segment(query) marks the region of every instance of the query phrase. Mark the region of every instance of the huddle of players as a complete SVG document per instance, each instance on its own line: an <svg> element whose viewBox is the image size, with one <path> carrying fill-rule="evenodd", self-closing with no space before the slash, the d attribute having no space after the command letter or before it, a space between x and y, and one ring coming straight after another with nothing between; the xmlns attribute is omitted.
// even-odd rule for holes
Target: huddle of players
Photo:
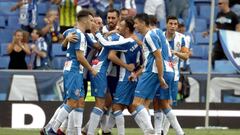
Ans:
<svg viewBox="0 0 240 135"><path fill-rule="evenodd" d="M67 51L67 55L68 59L65 64L63 74L64 78L65 102L58 108L50 121L44 128L44 132L49 135L59 134L57 129L64 123L68 124L66 132L69 135L80 134L94 135L95 130L98 126L100 121L103 132L110 132L112 127L116 124L119 135L124 135L125 133L123 110L127 108L140 128L141 128L145 135L158 134L166 134L170 124L176 131L177 135L183 135L184 133L178 122L176 117L171 108L171 100L176 98L178 74L178 64L179 58L186 59L188 58L187 46L184 41L184 36L176 31L178 21L176 17L168 17L167 22L167 31L163 33L161 30L156 27L157 22L155 17L144 14L139 14L132 18L127 17L119 19L119 11L115 10L108 11L107 18L108 24L101 29L108 32L104 37L94 21L93 15L88 10L82 10L77 15L77 23L75 27L64 32L63 49ZM91 111L89 122L82 129L82 124L85 92L83 86L83 68L86 68L90 73L91 89L91 93L95 98L95 106ZM85 55L88 45L93 51L95 55L90 65ZM155 130L151 122L151 117L149 113L149 103L153 100L154 109L154 120ZM145 37L140 41L134 33L135 30ZM118 80L115 87L110 85L112 81ZM90 30L92 34L85 34L86 30ZM105 113L110 111L112 113ZM162 123L166 123L164 126ZM163 128L165 125L167 128Z"/></svg>

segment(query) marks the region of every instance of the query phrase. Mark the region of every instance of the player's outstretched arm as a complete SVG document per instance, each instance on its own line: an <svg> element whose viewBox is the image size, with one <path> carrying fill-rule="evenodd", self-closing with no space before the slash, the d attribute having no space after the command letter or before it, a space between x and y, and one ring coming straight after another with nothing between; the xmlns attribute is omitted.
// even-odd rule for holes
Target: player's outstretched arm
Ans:
<svg viewBox="0 0 240 135"><path fill-rule="evenodd" d="M97 32L96 35L95 35L98 40L102 46L106 47L111 46L123 46L121 45L125 46L126 44L126 47L129 43L135 41L131 38L125 38L118 41L107 41L100 32Z"/></svg>

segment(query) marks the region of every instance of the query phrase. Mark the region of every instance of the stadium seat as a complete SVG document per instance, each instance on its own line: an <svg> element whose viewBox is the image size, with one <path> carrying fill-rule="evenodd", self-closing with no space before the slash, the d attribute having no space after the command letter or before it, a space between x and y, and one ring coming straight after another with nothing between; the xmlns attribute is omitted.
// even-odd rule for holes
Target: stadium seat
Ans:
<svg viewBox="0 0 240 135"><path fill-rule="evenodd" d="M201 18L205 18L209 20L210 19L210 15L211 11L210 5L200 5L199 10L199 14Z"/></svg>
<svg viewBox="0 0 240 135"><path fill-rule="evenodd" d="M12 7L17 4L15 3L17 2L5 2L7 1L4 2L0 1L0 15L8 16L11 15L19 15L19 10L14 11L12 12L10 11L11 7Z"/></svg>
<svg viewBox="0 0 240 135"><path fill-rule="evenodd" d="M8 28L18 29L22 26L19 24L19 17L17 16L8 16L8 22L7 20Z"/></svg>
<svg viewBox="0 0 240 135"><path fill-rule="evenodd" d="M0 28L4 28L6 25L6 18L4 16L0 16Z"/></svg>
<svg viewBox="0 0 240 135"><path fill-rule="evenodd" d="M1 39L1 43L7 43L11 42L13 34L16 30L17 29L1 29L0 31Z"/></svg>
<svg viewBox="0 0 240 135"><path fill-rule="evenodd" d="M66 57L54 57L52 61L52 68L57 69L63 69L64 65L64 64L67 59Z"/></svg>
<svg viewBox="0 0 240 135"><path fill-rule="evenodd" d="M49 3L47 2L41 2L43 3L39 3L38 6L38 14L43 15L45 15L47 13L48 9L49 5L48 7Z"/></svg>
<svg viewBox="0 0 240 135"><path fill-rule="evenodd" d="M192 48L192 56L190 57L194 58L207 59L208 57L208 51L209 47L208 49L209 46L203 45L193 45Z"/></svg>
<svg viewBox="0 0 240 135"><path fill-rule="evenodd" d="M1 43L0 48L1 48L0 51L0 53L1 51L0 56L7 56L8 55L7 50L8 44L10 43Z"/></svg>
<svg viewBox="0 0 240 135"><path fill-rule="evenodd" d="M208 30L207 29L207 20L206 19L198 18L196 20L196 24L195 28L196 32L200 32Z"/></svg>
<svg viewBox="0 0 240 135"><path fill-rule="evenodd" d="M194 35L195 39L194 37L195 41L195 44L199 45L200 44L204 44L208 45L209 43L209 36L205 37L202 36L202 32L195 32ZM213 43L216 42L217 38L217 34L215 32L213 35Z"/></svg>
<svg viewBox="0 0 240 135"><path fill-rule="evenodd" d="M37 27L41 28L45 26L44 17L46 16L42 15L39 15L37 18L38 22L37 20L37 24L38 26Z"/></svg>
<svg viewBox="0 0 240 135"><path fill-rule="evenodd" d="M232 64L229 60L216 60L215 63L215 70L214 68L213 72L228 73L236 73L237 71L237 70Z"/></svg>
<svg viewBox="0 0 240 135"><path fill-rule="evenodd" d="M193 73L197 73L195 72L200 73L207 73L208 69L208 60L198 59L196 59L190 58L190 67Z"/></svg>
<svg viewBox="0 0 240 135"><path fill-rule="evenodd" d="M9 61L10 61L10 57L8 56L1 56L0 59L1 64L0 65L0 69L8 69Z"/></svg>
<svg viewBox="0 0 240 135"><path fill-rule="evenodd" d="M52 54L51 52L52 56L51 54L52 57L59 56L64 56L62 57L66 56L66 52L62 51L61 44L55 43L52 45Z"/></svg>

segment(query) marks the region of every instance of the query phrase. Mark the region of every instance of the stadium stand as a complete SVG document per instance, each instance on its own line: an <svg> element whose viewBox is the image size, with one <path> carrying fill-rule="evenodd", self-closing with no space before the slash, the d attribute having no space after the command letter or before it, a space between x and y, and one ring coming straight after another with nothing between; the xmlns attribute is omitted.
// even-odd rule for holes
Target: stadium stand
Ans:
<svg viewBox="0 0 240 135"><path fill-rule="evenodd" d="M196 24L195 29L193 33L195 44L194 42L193 49L193 55L191 59L194 62L190 64L193 68L193 71L198 71L198 67L200 71L208 71L199 67L197 62L201 62L203 66L206 62L207 64L208 53L208 49L209 37L204 38L203 36L202 38L202 32L206 30L208 30L209 24L210 8L210 4L211 0L195 0L195 7L197 11L195 15L196 15ZM14 33L16 29L20 27L20 25L18 25L18 20L19 10L17 10L13 12L10 11L10 8L18 2L18 0L0 0L0 23L1 51L0 60L5 62L8 62L9 59L6 53L3 48L4 48L7 43L11 42L13 33ZM64 63L62 61L64 60L65 52L62 52L59 44L53 44L53 48L51 53L53 57L52 64L53 68L60 69L62 69L62 67ZM36 26L40 28L44 26L44 22L43 19L45 16L48 10L51 6L48 0L41 0L38 4L38 26ZM141 13L143 12L145 0L136 0L137 12L137 13ZM114 8L119 9L122 7L121 0L115 0L114 7ZM216 33L214 33L214 42L216 41L217 37ZM166 26L163 24L161 24L161 28L163 28ZM222 70L216 69L217 72L222 72ZM0 67L2 68L7 68L6 63L5 66ZM27 63L30 59L31 58L26 58ZM217 12L217 7L215 11L215 15ZM221 65L222 62L217 62ZM226 63L228 65L229 63L230 62Z"/></svg>

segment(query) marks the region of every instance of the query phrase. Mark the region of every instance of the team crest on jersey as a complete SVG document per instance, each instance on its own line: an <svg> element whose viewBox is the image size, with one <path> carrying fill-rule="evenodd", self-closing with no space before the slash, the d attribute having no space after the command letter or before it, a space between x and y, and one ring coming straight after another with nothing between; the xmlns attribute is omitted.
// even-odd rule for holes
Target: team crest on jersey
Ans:
<svg viewBox="0 0 240 135"><path fill-rule="evenodd" d="M75 90L75 95L79 97L80 97L80 90L78 89Z"/></svg>
<svg viewBox="0 0 240 135"><path fill-rule="evenodd" d="M99 59L96 59L92 60L92 65L97 65L99 63Z"/></svg>
<svg viewBox="0 0 240 135"><path fill-rule="evenodd" d="M178 41L176 45L178 47L182 46L181 45L179 41Z"/></svg>

